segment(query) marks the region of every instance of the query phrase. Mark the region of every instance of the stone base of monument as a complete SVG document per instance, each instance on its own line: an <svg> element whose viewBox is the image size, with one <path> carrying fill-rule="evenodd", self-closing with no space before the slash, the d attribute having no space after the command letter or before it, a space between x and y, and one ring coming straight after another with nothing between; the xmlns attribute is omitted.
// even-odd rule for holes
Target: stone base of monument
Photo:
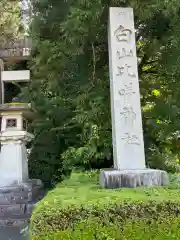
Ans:
<svg viewBox="0 0 180 240"><path fill-rule="evenodd" d="M134 188L144 186L148 187L155 186L164 186L169 184L169 178L167 172L163 171L164 170L149 169L146 169L142 170L101 170L100 175L100 185L105 188L113 189L118 188Z"/></svg>
<svg viewBox="0 0 180 240"><path fill-rule="evenodd" d="M6 226L21 227L28 224L30 219L31 214L36 202L40 199L38 199L43 186L41 181L40 180L32 179L34 180L29 180L28 182L20 184L15 184L11 186L5 187L0 187L0 227Z"/></svg>

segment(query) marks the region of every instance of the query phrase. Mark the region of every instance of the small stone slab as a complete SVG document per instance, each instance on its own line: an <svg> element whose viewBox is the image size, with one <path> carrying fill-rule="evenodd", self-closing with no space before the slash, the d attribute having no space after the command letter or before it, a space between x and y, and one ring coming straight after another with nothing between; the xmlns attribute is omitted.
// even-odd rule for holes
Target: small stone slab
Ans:
<svg viewBox="0 0 180 240"><path fill-rule="evenodd" d="M16 204L29 203L27 202L31 201L32 198L31 193L16 193L16 194L12 192L13 193L4 194L0 194L0 207L1 205L12 204Z"/></svg>
<svg viewBox="0 0 180 240"><path fill-rule="evenodd" d="M151 169L145 169L143 170L101 170L100 175L100 185L105 188L113 189L118 188L134 188L144 186L148 187L155 186L164 186L169 184L169 178L167 172L161 170Z"/></svg>
<svg viewBox="0 0 180 240"><path fill-rule="evenodd" d="M0 205L0 218L3 217L9 217L19 215L25 215L27 212L27 205L25 204L13 204L9 205Z"/></svg>
<svg viewBox="0 0 180 240"><path fill-rule="evenodd" d="M28 218L16 219L11 219L13 218L5 219L0 219L0 227L21 227L26 225L29 224L30 220L30 216L26 217Z"/></svg>
<svg viewBox="0 0 180 240"><path fill-rule="evenodd" d="M34 180L29 180L29 182L20 184L21 185L17 185L5 187L0 187L0 208L1 206L1 205L14 204L24 204L37 199L41 190L43 187L43 185L41 181L37 179L32 179Z"/></svg>
<svg viewBox="0 0 180 240"><path fill-rule="evenodd" d="M37 179L33 179L23 183L11 186L3 187L0 188L0 227L20 227L28 224L31 215L36 203L40 197L42 198L43 196L38 196L43 193L41 193L43 185L41 181Z"/></svg>

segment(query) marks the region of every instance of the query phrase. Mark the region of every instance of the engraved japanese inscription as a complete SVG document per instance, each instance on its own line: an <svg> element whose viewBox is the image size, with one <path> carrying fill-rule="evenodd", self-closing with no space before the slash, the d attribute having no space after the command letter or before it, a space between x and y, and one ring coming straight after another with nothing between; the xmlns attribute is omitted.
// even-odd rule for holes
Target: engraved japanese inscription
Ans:
<svg viewBox="0 0 180 240"><path fill-rule="evenodd" d="M110 8L110 17L109 40L109 50L111 91L112 111L113 144L114 158L114 164L117 169L145 169L144 141L143 141L141 112L139 88L138 75L137 69L138 69L137 63L135 39L135 33L133 15L133 10L130 8ZM131 153L134 153L133 160L133 164Z"/></svg>
<svg viewBox="0 0 180 240"><path fill-rule="evenodd" d="M126 42L128 43L131 39L132 31L129 29L124 28L121 24L115 31L114 34L116 38L117 42Z"/></svg>
<svg viewBox="0 0 180 240"><path fill-rule="evenodd" d="M133 18L133 13L129 12L120 12L118 13L117 14L117 15L124 18L128 18L132 20Z"/></svg>
<svg viewBox="0 0 180 240"><path fill-rule="evenodd" d="M125 48L121 48L123 49L117 50L117 58L118 60L122 58L129 57L133 57L133 50L131 49Z"/></svg>
<svg viewBox="0 0 180 240"><path fill-rule="evenodd" d="M124 103L125 103L129 100L131 100L131 96L132 96L136 93L133 89L132 82L131 82L127 84L125 84L123 88L119 90L119 94L121 97L122 95L124 99Z"/></svg>
<svg viewBox="0 0 180 240"><path fill-rule="evenodd" d="M122 119L123 119L125 124L129 126L127 127L133 127L133 124L136 118L136 113L134 112L132 107L130 106L125 106L124 108L123 106L123 110L120 112L121 118Z"/></svg>
<svg viewBox="0 0 180 240"><path fill-rule="evenodd" d="M117 76L121 76L125 73L128 73L126 74L130 77L136 77L136 75L133 71L132 68L133 67L127 64L123 65L125 66L117 66Z"/></svg>
<svg viewBox="0 0 180 240"><path fill-rule="evenodd" d="M140 145L140 141L139 137L135 134L125 133L123 137L120 138L125 141L126 144L131 144Z"/></svg>

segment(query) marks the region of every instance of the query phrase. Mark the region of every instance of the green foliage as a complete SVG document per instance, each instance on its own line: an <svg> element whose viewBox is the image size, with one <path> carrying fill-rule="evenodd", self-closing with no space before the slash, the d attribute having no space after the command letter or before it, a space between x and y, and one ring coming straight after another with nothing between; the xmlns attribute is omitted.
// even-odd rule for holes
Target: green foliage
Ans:
<svg viewBox="0 0 180 240"><path fill-rule="evenodd" d="M178 230L180 222L180 218L169 218L165 220L159 219L155 221L150 219L146 220L127 221L126 223L118 222L119 225L110 223L103 224L105 223L100 222L98 218L91 218L86 221L80 221L80 223L76 225L74 229L64 231L60 231L50 234L44 234L41 236L33 237L34 240L74 240L78 239L87 240L115 240L120 239L125 240L129 239L138 240L152 240L150 239L159 240L178 240L180 236L180 231Z"/></svg>
<svg viewBox="0 0 180 240"><path fill-rule="evenodd" d="M179 142L178 133L180 126L179 116L180 110L179 99L179 66L180 40L179 29L180 25L179 16L180 2L176 0L171 1L157 0L150 1L127 0L123 2L119 0L106 1L94 0L82 1L78 0L70 1L39 0L33 1L34 17L32 24L32 37L34 41L34 50L30 66L32 73L32 80L26 96L32 103L34 108L39 114L39 118L33 125L36 138L33 147L30 163L31 172L33 177L46 178L46 182L53 182L62 179L67 169L69 173L73 166L80 167L87 169L94 168L109 167L113 165L110 107L107 26L109 6L123 7L130 6L134 8L135 16L135 24L137 31L137 51L139 62L139 72L142 108L143 112L143 124L147 165L154 167L175 171L176 167L173 163L179 150ZM171 156L167 165L167 159L163 156Z"/></svg>
<svg viewBox="0 0 180 240"><path fill-rule="evenodd" d="M121 239L155 239L159 240L168 239L178 239L180 236L180 232L177 227L180 222L180 215L179 188L175 187L176 180L172 178L171 188L165 188L161 187L149 188L125 189L109 190L100 188L97 182L97 172L87 173L88 174L77 173L73 173L71 178L58 185L54 190L50 191L46 197L38 204L31 219L31 236L33 240L54 239L119 239L116 237L121 237Z"/></svg>
<svg viewBox="0 0 180 240"><path fill-rule="evenodd" d="M6 43L7 41L14 40L18 37L22 29L21 28L21 24L20 20L21 20L20 16L20 12L19 1L17 0L1 0L0 3L0 33L1 31L0 38L0 43Z"/></svg>
<svg viewBox="0 0 180 240"><path fill-rule="evenodd" d="M21 13L20 4L19 0L1 0L0 3L0 50L5 50L5 47L7 43L11 43L22 37L23 29L23 27L21 21ZM14 96L15 96L19 93L20 89L21 88L17 84L11 83L7 82L9 83L5 83L5 93L4 91L5 102L10 102ZM5 70L10 70L14 68L14 64L12 68L12 66L13 62L10 63L6 61L5 60L4 65ZM19 68L22 69L24 68Z"/></svg>

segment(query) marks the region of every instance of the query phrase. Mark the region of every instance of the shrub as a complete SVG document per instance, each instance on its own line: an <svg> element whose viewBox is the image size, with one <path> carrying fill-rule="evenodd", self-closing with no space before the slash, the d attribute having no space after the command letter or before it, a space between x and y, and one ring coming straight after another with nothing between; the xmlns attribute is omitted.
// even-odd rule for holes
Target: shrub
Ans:
<svg viewBox="0 0 180 240"><path fill-rule="evenodd" d="M132 189L110 190L103 189L98 186L96 179L97 175L73 174L71 179L65 181L48 194L38 205L33 214L31 221L31 235L33 240L44 240L59 239L70 240L81 239L85 240L96 239L106 239L110 240L117 239L154 239L158 240L171 239L180 239L180 232L178 229L180 222L180 214L179 189L159 188L146 188Z"/></svg>
<svg viewBox="0 0 180 240"><path fill-rule="evenodd" d="M180 222L179 218L172 219L168 219L170 220L165 222L157 221L159 222L142 220L138 221L129 221L125 223L127 224L121 225L113 224L105 225L101 224L103 223L98 222L98 224L94 224L98 220L91 218L86 221L82 221L76 225L76 228L74 229L59 231L52 234L44 234L40 236L35 237L34 239L39 240L39 239L44 240L64 240L77 239L94 240L92 239L101 240L114 240L118 239L125 240L129 239L138 240L165 240L163 239L170 240L176 240L180 239L180 232L178 229Z"/></svg>

